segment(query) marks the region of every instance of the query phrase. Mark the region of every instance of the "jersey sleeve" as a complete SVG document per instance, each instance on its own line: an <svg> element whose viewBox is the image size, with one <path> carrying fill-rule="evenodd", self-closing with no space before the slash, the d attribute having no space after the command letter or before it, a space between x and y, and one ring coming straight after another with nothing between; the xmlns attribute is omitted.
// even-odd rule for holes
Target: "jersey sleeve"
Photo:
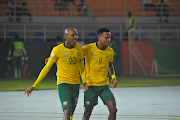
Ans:
<svg viewBox="0 0 180 120"><path fill-rule="evenodd" d="M49 59L49 61L53 62L53 63L57 61L58 57L57 56L57 51L58 51L56 47L55 46L51 52Z"/></svg>
<svg viewBox="0 0 180 120"><path fill-rule="evenodd" d="M114 53L112 49L111 50L111 57L109 61L109 62L113 62Z"/></svg>
<svg viewBox="0 0 180 120"><path fill-rule="evenodd" d="M87 54L88 50L90 46L90 44L88 44L84 46L83 47L84 54Z"/></svg>
<svg viewBox="0 0 180 120"><path fill-rule="evenodd" d="M81 44L80 46L80 60L84 59L84 52Z"/></svg>

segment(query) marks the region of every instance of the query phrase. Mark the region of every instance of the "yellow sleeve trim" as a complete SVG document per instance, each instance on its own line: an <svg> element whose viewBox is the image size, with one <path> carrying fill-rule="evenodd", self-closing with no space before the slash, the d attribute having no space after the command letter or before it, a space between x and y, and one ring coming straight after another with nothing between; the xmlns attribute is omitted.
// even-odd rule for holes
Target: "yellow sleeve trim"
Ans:
<svg viewBox="0 0 180 120"><path fill-rule="evenodd" d="M41 71L38 77L33 85L34 88L36 88L38 84L42 81L47 74L54 63L49 61L47 63Z"/></svg>
<svg viewBox="0 0 180 120"><path fill-rule="evenodd" d="M86 83L86 77L84 65L84 59L80 61L80 70L81 78L83 83Z"/></svg>
<svg viewBox="0 0 180 120"><path fill-rule="evenodd" d="M116 79L116 76L115 75L111 75L112 80L113 79Z"/></svg>

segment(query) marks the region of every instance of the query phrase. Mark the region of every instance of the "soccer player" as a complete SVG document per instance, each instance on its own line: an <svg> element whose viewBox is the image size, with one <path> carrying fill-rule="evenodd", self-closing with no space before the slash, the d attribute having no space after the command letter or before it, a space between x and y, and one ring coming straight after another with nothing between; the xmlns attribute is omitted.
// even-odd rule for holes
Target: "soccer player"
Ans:
<svg viewBox="0 0 180 120"><path fill-rule="evenodd" d="M82 80L85 81L84 59L84 55L82 46L80 44L76 44L76 42L78 38L78 33L76 29L72 28L67 28L65 31L65 39L66 39L65 43L59 45L53 48L47 63L41 71L38 77L33 86L28 89L23 93L28 95L27 96L31 95L31 93L47 74L54 63L56 63L57 69L57 74L56 72L57 80L57 85L59 96L62 106L64 114L63 120L72 120L72 118L74 111L76 107L79 94L80 81L79 74L79 68ZM87 84L85 85L85 92L88 88Z"/></svg>
<svg viewBox="0 0 180 120"><path fill-rule="evenodd" d="M110 114L109 115L108 120L116 120L116 112L117 112L115 99L114 96L109 88L109 84L108 71L112 78L111 82L114 86L111 88L115 88L117 84L114 68L112 63L113 61L113 49L108 46L110 42L111 38L111 34L108 28L100 28L97 32L98 38L98 42L93 43L86 45L83 47L85 56L85 61L86 81L87 86L88 84L88 89L84 94L84 108L85 106L84 114L82 120L89 120L90 117L94 106L98 104L98 96L101 98L104 103L108 108Z"/></svg>

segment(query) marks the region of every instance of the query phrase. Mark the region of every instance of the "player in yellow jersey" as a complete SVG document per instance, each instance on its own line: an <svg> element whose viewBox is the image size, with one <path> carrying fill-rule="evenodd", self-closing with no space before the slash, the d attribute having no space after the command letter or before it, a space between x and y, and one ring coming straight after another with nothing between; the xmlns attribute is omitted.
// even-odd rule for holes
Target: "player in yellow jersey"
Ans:
<svg viewBox="0 0 180 120"><path fill-rule="evenodd" d="M81 77L84 83L85 79L84 60L84 55L82 46L80 44L76 44L76 42L78 38L78 33L76 29L72 28L67 28L65 31L65 39L66 39L65 43L59 45L53 48L47 63L41 71L38 77L33 86L28 89L23 93L28 95L27 96L31 95L31 93L47 74L54 63L56 63L57 69L57 74L56 72L57 80L57 86L59 95L63 110L64 114L63 120L72 120L72 118L74 111L76 107L79 94L80 80L79 70L80 68ZM88 88L87 84L83 84L85 89L86 89L85 92Z"/></svg>
<svg viewBox="0 0 180 120"><path fill-rule="evenodd" d="M116 87L117 83L114 68L112 63L113 61L113 49L108 46L110 42L111 38L111 34L108 28L100 28L97 32L98 38L98 42L93 43L86 45L83 47L85 56L85 61L86 81L87 86L88 84L88 89L84 94L84 108L85 106L84 114L82 120L89 120L92 111L94 106L98 104L98 96L100 97L109 110L109 115L108 120L116 120L116 113L117 111L116 104L114 96L109 88L109 84L108 71L112 78L111 82L114 86L112 88Z"/></svg>

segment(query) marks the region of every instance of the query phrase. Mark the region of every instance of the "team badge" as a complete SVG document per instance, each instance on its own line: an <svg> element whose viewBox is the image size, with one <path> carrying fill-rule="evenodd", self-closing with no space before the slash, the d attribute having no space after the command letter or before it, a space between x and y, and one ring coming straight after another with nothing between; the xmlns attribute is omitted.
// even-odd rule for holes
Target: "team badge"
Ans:
<svg viewBox="0 0 180 120"><path fill-rule="evenodd" d="M110 58L108 57L110 56L106 55L106 59Z"/></svg>
<svg viewBox="0 0 180 120"><path fill-rule="evenodd" d="M69 105L68 104L66 100L64 103L63 101L63 106Z"/></svg>
<svg viewBox="0 0 180 120"><path fill-rule="evenodd" d="M90 102L88 101L86 101L86 105L90 105Z"/></svg>
<svg viewBox="0 0 180 120"><path fill-rule="evenodd" d="M96 56L98 54L95 52L93 52L92 55Z"/></svg>
<svg viewBox="0 0 180 120"><path fill-rule="evenodd" d="M67 53L63 53L63 57L67 57Z"/></svg>
<svg viewBox="0 0 180 120"><path fill-rule="evenodd" d="M78 51L77 54L78 57L80 55Z"/></svg>

